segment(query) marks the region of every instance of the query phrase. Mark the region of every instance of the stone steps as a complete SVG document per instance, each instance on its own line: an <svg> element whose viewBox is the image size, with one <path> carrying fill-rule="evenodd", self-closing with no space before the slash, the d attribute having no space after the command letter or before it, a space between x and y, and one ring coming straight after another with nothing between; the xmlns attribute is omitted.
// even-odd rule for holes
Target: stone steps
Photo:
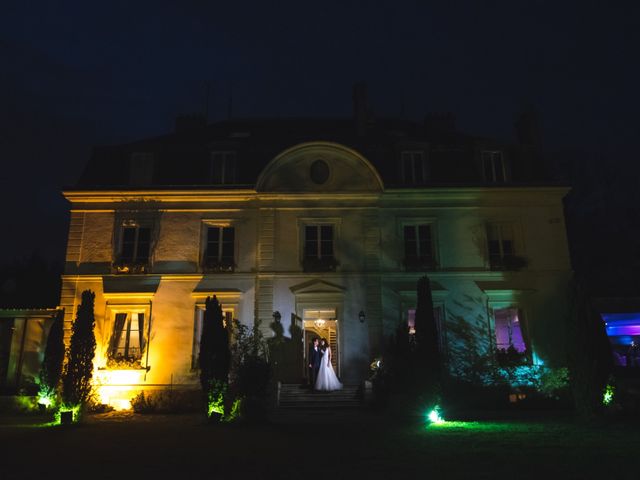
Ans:
<svg viewBox="0 0 640 480"><path fill-rule="evenodd" d="M351 409L360 409L362 404L359 385L344 385L343 389L329 392L320 392L312 391L299 385L291 384L282 384L280 390L278 410L307 411L321 411Z"/></svg>

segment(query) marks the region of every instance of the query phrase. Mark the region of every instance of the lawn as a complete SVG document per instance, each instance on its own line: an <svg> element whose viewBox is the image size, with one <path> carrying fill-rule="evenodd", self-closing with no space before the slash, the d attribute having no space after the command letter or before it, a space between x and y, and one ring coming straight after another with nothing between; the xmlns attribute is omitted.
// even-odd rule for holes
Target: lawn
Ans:
<svg viewBox="0 0 640 480"><path fill-rule="evenodd" d="M71 427L42 427L40 418L0 418L0 443L2 447L0 478L46 478L59 471L68 478L187 478L228 479L247 478L260 479L326 477L331 479L352 478L542 478L640 478L637 462L640 457L640 437L637 433L638 424L616 422L590 427L576 425L569 420L455 422L428 426L419 422L397 422L378 414L358 414L352 417L331 415L317 422L303 421L253 426L231 425L207 425L197 415L157 415L108 414L89 416L82 425Z"/></svg>

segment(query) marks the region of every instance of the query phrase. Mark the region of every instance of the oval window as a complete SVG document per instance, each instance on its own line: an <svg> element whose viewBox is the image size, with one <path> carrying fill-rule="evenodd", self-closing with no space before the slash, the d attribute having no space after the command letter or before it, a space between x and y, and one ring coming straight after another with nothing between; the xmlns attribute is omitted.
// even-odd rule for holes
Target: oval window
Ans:
<svg viewBox="0 0 640 480"><path fill-rule="evenodd" d="M328 180L329 174L329 166L325 161L321 160L317 160L312 163L310 170L310 177L313 182L319 185L324 184Z"/></svg>

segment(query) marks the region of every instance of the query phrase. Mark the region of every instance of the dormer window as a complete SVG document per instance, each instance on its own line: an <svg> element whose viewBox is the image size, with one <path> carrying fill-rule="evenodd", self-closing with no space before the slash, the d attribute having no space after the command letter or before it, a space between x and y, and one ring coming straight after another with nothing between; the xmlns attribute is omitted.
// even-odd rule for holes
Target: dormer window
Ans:
<svg viewBox="0 0 640 480"><path fill-rule="evenodd" d="M502 151L483 151L481 155L484 178L486 182L493 183L505 183L507 178L505 167Z"/></svg>
<svg viewBox="0 0 640 480"><path fill-rule="evenodd" d="M132 185L149 185L153 182L154 159L154 154L149 152L136 152L131 154L130 160L129 177L129 183Z"/></svg>
<svg viewBox="0 0 640 480"><path fill-rule="evenodd" d="M401 171L403 183L413 185L418 185L426 183L428 176L427 166L425 152L421 150L415 151L403 151L401 154Z"/></svg>
<svg viewBox="0 0 640 480"><path fill-rule="evenodd" d="M232 184L236 182L236 160L237 156L235 151L212 151L210 158L210 181L214 184Z"/></svg>

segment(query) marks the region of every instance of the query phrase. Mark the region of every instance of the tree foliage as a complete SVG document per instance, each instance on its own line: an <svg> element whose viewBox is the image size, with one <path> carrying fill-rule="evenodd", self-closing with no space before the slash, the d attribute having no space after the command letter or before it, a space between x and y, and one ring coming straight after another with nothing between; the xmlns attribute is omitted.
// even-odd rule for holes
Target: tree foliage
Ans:
<svg viewBox="0 0 640 480"><path fill-rule="evenodd" d="M62 373L65 352L64 341L64 332L63 328L64 320L64 310L59 310L56 315L50 328L46 343L43 362L39 374L39 397L52 399L56 394Z"/></svg>
<svg viewBox="0 0 640 480"><path fill-rule="evenodd" d="M580 279L574 279L572 286L572 311L568 319L567 352L570 383L577 413L582 419L587 421L594 420L603 413L603 397L609 377L613 369L613 364L610 344L606 334L604 323L591 304L586 287Z"/></svg>
<svg viewBox="0 0 640 480"><path fill-rule="evenodd" d="M260 327L260 320L256 320L251 328L235 320L234 325L234 340L232 349L231 389L235 399L240 399L239 413L242 419L252 421L260 421L266 418L268 403L269 388L271 377L271 368L267 343Z"/></svg>
<svg viewBox="0 0 640 480"><path fill-rule="evenodd" d="M417 287L417 302L415 316L415 368L423 374L421 380L422 388L431 393L440 393L443 367L442 363L438 333L438 329L433 311L433 301L429 278L425 275L418 280Z"/></svg>
<svg viewBox="0 0 640 480"><path fill-rule="evenodd" d="M222 407L228 381L230 362L229 337L228 332L225 327L222 309L217 297L206 298L200 342L200 351L198 360L200 371L200 382L208 408L208 414L216 413L211 417L218 420L224 412Z"/></svg>
<svg viewBox="0 0 640 480"><path fill-rule="evenodd" d="M95 353L96 343L94 331L95 322L94 313L94 304L95 294L90 290L82 291L81 303L78 309L77 316L72 326L72 332L67 362L65 366L62 381L63 391L62 389L63 401L67 406L84 405L89 399L92 387L91 383L93 372L93 361Z"/></svg>

